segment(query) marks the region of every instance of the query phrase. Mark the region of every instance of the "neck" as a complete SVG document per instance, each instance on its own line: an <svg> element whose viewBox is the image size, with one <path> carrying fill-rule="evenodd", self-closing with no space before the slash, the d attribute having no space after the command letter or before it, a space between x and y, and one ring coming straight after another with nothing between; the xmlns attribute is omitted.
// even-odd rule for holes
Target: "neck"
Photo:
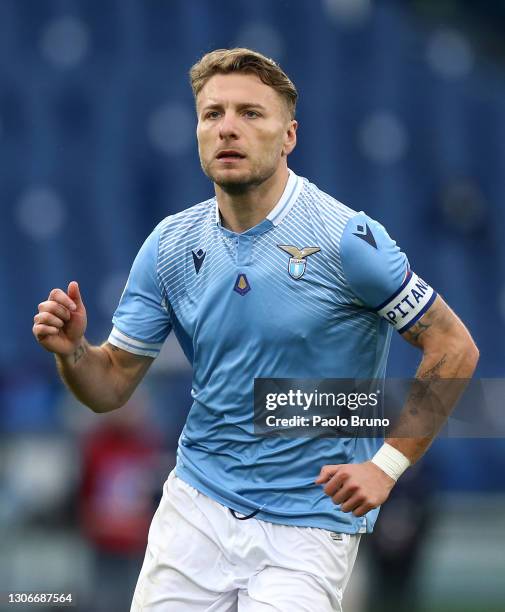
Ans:
<svg viewBox="0 0 505 612"><path fill-rule="evenodd" d="M278 168L273 175L258 185L252 185L243 191L226 190L216 184L215 191L223 226L237 233L241 233L255 226L265 219L280 199L288 181L289 173L286 165Z"/></svg>

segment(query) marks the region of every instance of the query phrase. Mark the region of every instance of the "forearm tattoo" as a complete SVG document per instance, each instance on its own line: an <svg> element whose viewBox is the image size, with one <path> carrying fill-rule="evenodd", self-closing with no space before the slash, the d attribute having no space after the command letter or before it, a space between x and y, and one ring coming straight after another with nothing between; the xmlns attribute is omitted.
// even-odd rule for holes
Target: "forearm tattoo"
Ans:
<svg viewBox="0 0 505 612"><path fill-rule="evenodd" d="M73 355L74 363L75 366L78 362L84 355L86 351L84 346L82 343L75 351Z"/></svg>
<svg viewBox="0 0 505 612"><path fill-rule="evenodd" d="M418 370L415 380L413 381L409 405L409 412L413 415L418 414L419 408L422 403L427 404L429 399L432 398L432 393L433 389L429 385L434 381L442 379L441 371L447 360L447 354L444 354L436 363L424 371Z"/></svg>
<svg viewBox="0 0 505 612"><path fill-rule="evenodd" d="M447 361L447 354L444 354L441 359L428 369L424 371L418 371L417 377L423 380L436 380L442 378L440 373L443 367Z"/></svg>
<svg viewBox="0 0 505 612"><path fill-rule="evenodd" d="M430 322L423 322L419 321L418 323L414 325L411 329L406 332L406 335L410 341L414 343L418 343L420 336L431 327L432 323Z"/></svg>

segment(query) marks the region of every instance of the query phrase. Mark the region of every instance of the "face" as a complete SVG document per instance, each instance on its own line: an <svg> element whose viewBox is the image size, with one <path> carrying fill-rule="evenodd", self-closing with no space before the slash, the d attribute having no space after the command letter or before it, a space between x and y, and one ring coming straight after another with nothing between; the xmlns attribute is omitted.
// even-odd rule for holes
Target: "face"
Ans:
<svg viewBox="0 0 505 612"><path fill-rule="evenodd" d="M198 118L197 135L201 165L206 175L224 190L243 191L254 185L259 185L272 176L281 165L286 163L286 156L295 148L297 122L290 119L285 101L275 90L261 82L256 75L233 73L215 75L209 79L197 97L197 112Z"/></svg>

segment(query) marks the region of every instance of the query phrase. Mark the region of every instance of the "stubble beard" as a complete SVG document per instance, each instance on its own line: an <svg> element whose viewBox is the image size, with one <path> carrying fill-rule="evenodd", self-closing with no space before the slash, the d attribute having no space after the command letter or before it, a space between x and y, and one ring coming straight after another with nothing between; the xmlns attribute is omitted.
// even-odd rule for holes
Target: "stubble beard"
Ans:
<svg viewBox="0 0 505 612"><path fill-rule="evenodd" d="M221 188L226 193L230 195L240 195L246 193L253 188L259 186L273 176L276 170L276 167L264 168L251 172L246 176L237 176L236 178L222 179L210 169L210 164L205 164L202 160L201 164L203 171L210 180Z"/></svg>

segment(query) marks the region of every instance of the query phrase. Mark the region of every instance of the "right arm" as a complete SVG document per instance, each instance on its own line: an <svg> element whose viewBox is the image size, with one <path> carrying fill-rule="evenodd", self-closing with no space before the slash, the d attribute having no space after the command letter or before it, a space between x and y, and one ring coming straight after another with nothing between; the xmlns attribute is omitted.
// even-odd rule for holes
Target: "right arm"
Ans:
<svg viewBox="0 0 505 612"><path fill-rule="evenodd" d="M72 355L56 355L57 366L62 379L79 401L98 413L107 412L119 408L125 404L146 373L152 362L152 358L135 355L108 343L98 346L91 346L84 337Z"/></svg>
<svg viewBox="0 0 505 612"><path fill-rule="evenodd" d="M91 346L84 337L87 322L86 314L77 283L73 281L69 284L67 293L59 289L53 289L46 301L39 304L38 313L34 318L33 333L38 342L47 350L55 354L58 370L63 380L79 401L98 413L111 411L124 405L146 373L153 359L131 353L107 343L100 346Z"/></svg>

